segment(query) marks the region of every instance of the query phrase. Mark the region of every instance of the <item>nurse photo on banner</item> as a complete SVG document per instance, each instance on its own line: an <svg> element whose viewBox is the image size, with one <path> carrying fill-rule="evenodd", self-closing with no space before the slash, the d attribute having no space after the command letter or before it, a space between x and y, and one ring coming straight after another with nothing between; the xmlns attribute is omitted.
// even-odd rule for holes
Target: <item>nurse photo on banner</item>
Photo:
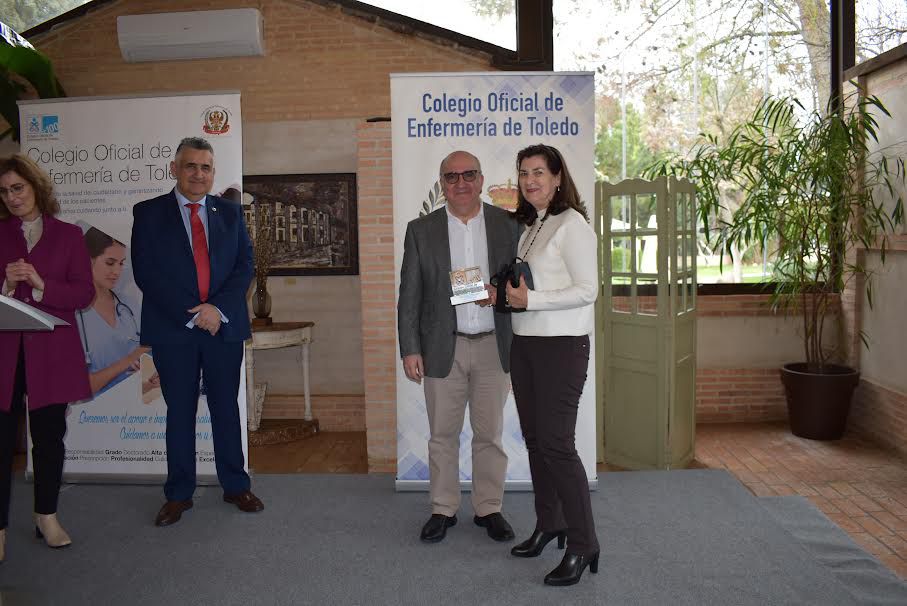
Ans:
<svg viewBox="0 0 907 606"><path fill-rule="evenodd" d="M140 346L140 310L137 303L125 294L126 290L120 282L128 254L126 246L95 227L87 227L84 236L91 260L92 272L96 295L90 307L76 313L86 361L89 368L91 389L95 398L139 370L141 355L150 352L149 348Z"/></svg>

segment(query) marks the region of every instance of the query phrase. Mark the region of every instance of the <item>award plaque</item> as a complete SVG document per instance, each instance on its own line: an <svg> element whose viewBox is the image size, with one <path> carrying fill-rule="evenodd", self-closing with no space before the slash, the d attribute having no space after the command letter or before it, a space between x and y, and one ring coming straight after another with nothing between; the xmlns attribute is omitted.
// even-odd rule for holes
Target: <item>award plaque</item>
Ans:
<svg viewBox="0 0 907 606"><path fill-rule="evenodd" d="M453 295L450 299L452 305L458 305L483 300L489 298L483 281L481 271L479 267L473 267L469 268L455 270L450 272L450 277L451 287Z"/></svg>

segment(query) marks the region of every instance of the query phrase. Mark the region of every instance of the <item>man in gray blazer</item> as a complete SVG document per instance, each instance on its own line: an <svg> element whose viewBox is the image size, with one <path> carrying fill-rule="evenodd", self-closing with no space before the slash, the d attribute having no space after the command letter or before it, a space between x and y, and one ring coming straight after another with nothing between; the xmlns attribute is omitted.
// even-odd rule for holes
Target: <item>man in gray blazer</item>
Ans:
<svg viewBox="0 0 907 606"><path fill-rule="evenodd" d="M485 527L490 537L501 542L513 539L513 530L500 513L507 460L502 444L503 410L510 389L509 370L512 334L510 315L497 313L490 306L471 303L452 305L451 272L479 266L485 282L516 255L519 226L507 211L480 201L484 180L478 159L465 151L455 151L441 162L440 173L447 206L407 224L398 307L399 342L406 377L424 385L430 432L429 450L431 517L422 529L421 539L426 542L443 541L447 529L455 524L460 501L459 463L459 437L468 403L472 430L472 500L475 524Z"/></svg>

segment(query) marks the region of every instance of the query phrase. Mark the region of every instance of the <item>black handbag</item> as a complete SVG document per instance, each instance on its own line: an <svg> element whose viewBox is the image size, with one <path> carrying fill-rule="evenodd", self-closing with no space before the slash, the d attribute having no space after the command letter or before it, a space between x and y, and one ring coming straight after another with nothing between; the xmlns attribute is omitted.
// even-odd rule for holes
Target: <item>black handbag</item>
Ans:
<svg viewBox="0 0 907 606"><path fill-rule="evenodd" d="M509 263L504 264L498 272L490 280L492 286L497 287L496 296L495 311L502 313L518 313L526 311L524 308L513 308L507 303L506 286L508 282L515 288L519 287L521 275L524 279L526 284L529 289L534 289L532 275L529 264L521 259L520 257L516 257Z"/></svg>

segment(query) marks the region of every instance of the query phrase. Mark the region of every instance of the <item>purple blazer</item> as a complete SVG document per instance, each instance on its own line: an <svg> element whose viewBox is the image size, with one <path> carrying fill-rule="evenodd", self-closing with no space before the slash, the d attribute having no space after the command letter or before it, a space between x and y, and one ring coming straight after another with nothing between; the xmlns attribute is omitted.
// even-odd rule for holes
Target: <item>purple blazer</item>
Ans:
<svg viewBox="0 0 907 606"><path fill-rule="evenodd" d="M29 254L19 218L11 217L0 221L0 285L5 277L5 265L21 258L32 264L46 284L41 303L32 301L32 288L24 281L18 284L13 297L69 322L70 326L60 326L49 332L0 331L0 411L10 411L20 342L24 342L27 393L29 410L53 404L66 403L89 398L91 394L88 371L75 319L75 311L89 306L94 297L91 263L81 230L77 227L44 214L42 236Z"/></svg>

